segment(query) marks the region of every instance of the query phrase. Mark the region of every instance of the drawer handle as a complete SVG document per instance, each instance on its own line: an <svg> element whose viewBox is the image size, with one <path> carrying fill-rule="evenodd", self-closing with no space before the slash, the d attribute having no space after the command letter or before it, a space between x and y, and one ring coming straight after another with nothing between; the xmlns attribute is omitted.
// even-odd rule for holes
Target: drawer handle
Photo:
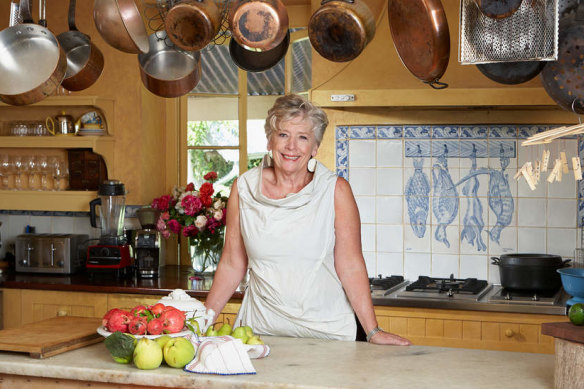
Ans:
<svg viewBox="0 0 584 389"><path fill-rule="evenodd" d="M509 338L514 336L515 333L514 332L512 329L509 328L505 330L505 336Z"/></svg>
<svg viewBox="0 0 584 389"><path fill-rule="evenodd" d="M60 310L57 312L57 316L68 316L68 312L64 310Z"/></svg>

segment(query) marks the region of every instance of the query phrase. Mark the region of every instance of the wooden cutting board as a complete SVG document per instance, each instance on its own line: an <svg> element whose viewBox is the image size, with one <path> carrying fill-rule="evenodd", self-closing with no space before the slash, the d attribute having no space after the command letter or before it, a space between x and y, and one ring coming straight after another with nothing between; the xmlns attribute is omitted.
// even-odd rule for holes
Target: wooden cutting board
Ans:
<svg viewBox="0 0 584 389"><path fill-rule="evenodd" d="M577 326L569 322L555 322L553 323L542 323L542 327L541 330L542 334L551 336L557 338L559 338L578 343L584 343L584 326Z"/></svg>
<svg viewBox="0 0 584 389"><path fill-rule="evenodd" d="M32 358L43 358L48 357L96 343L105 339L95 331L101 325L102 319L98 318L75 317L71 316L62 316L24 325L18 328L0 330L0 350L5 351L24 352L29 353Z"/></svg>

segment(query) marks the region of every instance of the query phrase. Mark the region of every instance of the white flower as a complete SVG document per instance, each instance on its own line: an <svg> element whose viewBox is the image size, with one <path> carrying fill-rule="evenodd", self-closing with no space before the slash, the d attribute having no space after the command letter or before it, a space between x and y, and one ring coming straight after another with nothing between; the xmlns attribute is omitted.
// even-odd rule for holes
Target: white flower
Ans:
<svg viewBox="0 0 584 389"><path fill-rule="evenodd" d="M216 210L213 214L213 218L217 221L221 221L221 220L223 216L223 212L220 210Z"/></svg>
<svg viewBox="0 0 584 389"><path fill-rule="evenodd" d="M216 200L213 205L213 208L217 210L218 210L224 207L224 205L222 201L220 200Z"/></svg>
<svg viewBox="0 0 584 389"><path fill-rule="evenodd" d="M205 227L207 223L207 219L204 215L200 215L198 216L197 216L194 223L197 228L201 229Z"/></svg>

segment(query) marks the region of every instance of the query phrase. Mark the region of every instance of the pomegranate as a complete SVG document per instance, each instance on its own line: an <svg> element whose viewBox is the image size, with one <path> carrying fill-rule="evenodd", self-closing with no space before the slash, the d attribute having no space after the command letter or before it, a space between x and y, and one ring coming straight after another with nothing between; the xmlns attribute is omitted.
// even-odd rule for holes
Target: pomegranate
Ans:
<svg viewBox="0 0 584 389"><path fill-rule="evenodd" d="M114 311L109 316L107 323L107 327L108 331L113 332L117 331L126 332L128 331L128 325L130 322L131 317L129 312L119 309L115 309L111 311Z"/></svg>
<svg viewBox="0 0 584 389"><path fill-rule="evenodd" d="M166 306L165 305L161 303L158 303L154 305L149 307L149 309L153 315L158 316L162 313Z"/></svg>
<svg viewBox="0 0 584 389"><path fill-rule="evenodd" d="M139 306L134 307L130 312L132 316L140 316L142 312L146 311L147 309L146 307L142 305L137 305Z"/></svg>
<svg viewBox="0 0 584 389"><path fill-rule="evenodd" d="M162 313L160 317L163 323L164 332L169 333L173 333L180 332L184 328L185 318L185 313L177 309L173 309L171 310L167 310Z"/></svg>
<svg viewBox="0 0 584 389"><path fill-rule="evenodd" d="M114 308L105 313L104 317L103 315L102 324L106 329L109 319L113 313L120 310L121 309L115 308Z"/></svg>
<svg viewBox="0 0 584 389"><path fill-rule="evenodd" d="M156 318L147 323L147 330L148 334L155 335L163 334L162 333L164 329L164 324L161 318Z"/></svg>
<svg viewBox="0 0 584 389"><path fill-rule="evenodd" d="M128 325L128 329L131 334L138 335L143 335L146 333L147 325L147 321L145 317L135 316L130 321Z"/></svg>

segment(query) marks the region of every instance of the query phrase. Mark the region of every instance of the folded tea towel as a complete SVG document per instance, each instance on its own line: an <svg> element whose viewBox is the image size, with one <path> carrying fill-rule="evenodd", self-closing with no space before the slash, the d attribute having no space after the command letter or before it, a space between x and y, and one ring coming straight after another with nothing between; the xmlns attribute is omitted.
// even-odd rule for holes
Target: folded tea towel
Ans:
<svg viewBox="0 0 584 389"><path fill-rule="evenodd" d="M246 374L255 374L256 370L251 362L251 358L262 358L268 356L271 349L266 345L244 345L241 340L228 336L200 337L200 338L195 335L190 337L191 342L195 345L197 351L193 360L185 366L184 370L189 372L211 374L227 375Z"/></svg>

